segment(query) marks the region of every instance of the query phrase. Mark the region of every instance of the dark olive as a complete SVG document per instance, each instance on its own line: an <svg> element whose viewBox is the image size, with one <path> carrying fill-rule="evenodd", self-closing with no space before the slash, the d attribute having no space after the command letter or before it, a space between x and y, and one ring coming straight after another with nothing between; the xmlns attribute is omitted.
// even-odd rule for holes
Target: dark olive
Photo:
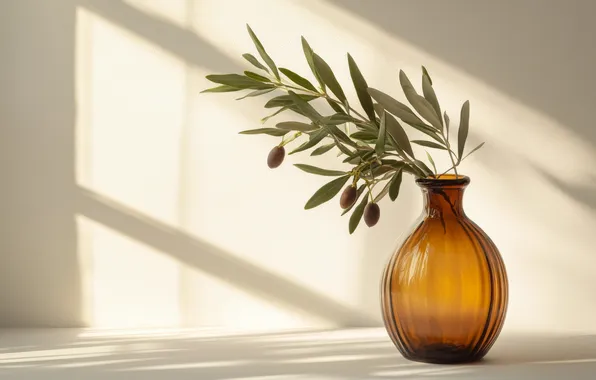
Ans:
<svg viewBox="0 0 596 380"><path fill-rule="evenodd" d="M270 169L271 168L275 168L279 167L282 163L284 159L285 155L285 151L284 147L276 146L270 151L270 152L267 159L267 163Z"/></svg>
<svg viewBox="0 0 596 380"><path fill-rule="evenodd" d="M368 203L364 211L364 220L368 227L372 227L377 224L378 221L380 217L380 209L377 203Z"/></svg>
<svg viewBox="0 0 596 380"><path fill-rule="evenodd" d="M355 186L349 185L351 186L346 187L343 192L340 198L340 206L342 209L346 209L349 207L353 205L353 204L356 200L357 194L357 190Z"/></svg>

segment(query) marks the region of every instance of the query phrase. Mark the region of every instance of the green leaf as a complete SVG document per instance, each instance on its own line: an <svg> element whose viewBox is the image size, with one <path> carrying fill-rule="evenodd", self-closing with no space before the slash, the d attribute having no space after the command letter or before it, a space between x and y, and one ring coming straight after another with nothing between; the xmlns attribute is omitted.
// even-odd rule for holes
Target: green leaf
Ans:
<svg viewBox="0 0 596 380"><path fill-rule="evenodd" d="M259 74L249 71L244 71L244 74L248 77L255 80L262 82L269 82L270 84L271 80L270 79Z"/></svg>
<svg viewBox="0 0 596 380"><path fill-rule="evenodd" d="M315 146L329 134L328 130L324 128L319 129L321 130L316 131L311 135L309 140L304 143L289 153L289 155L297 153L311 148Z"/></svg>
<svg viewBox="0 0 596 380"><path fill-rule="evenodd" d="M272 88L270 89L256 90L249 93L241 97L236 99L237 100L241 100L248 97L254 97L258 96L271 92L275 90L276 89Z"/></svg>
<svg viewBox="0 0 596 380"><path fill-rule="evenodd" d="M259 89L272 88L274 85L260 82L248 77L242 75L236 74L225 74L219 75L216 74L212 75L207 75L205 78L213 82L233 87L240 89Z"/></svg>
<svg viewBox="0 0 596 380"><path fill-rule="evenodd" d="M261 121L261 123L265 123L266 122L271 118L291 108L287 106L285 106L274 112L274 113L262 118Z"/></svg>
<svg viewBox="0 0 596 380"><path fill-rule="evenodd" d="M401 85L405 95L409 102L420 115L425 119L431 123L437 130L441 130L442 126L440 120L440 116L437 115L433 107L426 99L419 95L417 93L403 70L400 70L399 76Z"/></svg>
<svg viewBox="0 0 596 380"><path fill-rule="evenodd" d="M327 152L333 148L335 147L335 143L331 143L333 144L329 144L321 146L314 150L311 154L311 156L316 156L321 155Z"/></svg>
<svg viewBox="0 0 596 380"><path fill-rule="evenodd" d="M458 133L458 157L461 161L465 146L465 143L467 139L469 127L469 118L470 112L469 105L469 101L466 101L463 105L461 111L459 128Z"/></svg>
<svg viewBox="0 0 596 380"><path fill-rule="evenodd" d="M378 102L385 110L392 114L396 116L406 123L413 125L426 125L418 116L417 117L409 107L386 94L376 89L372 88L368 88L368 92L374 100Z"/></svg>
<svg viewBox="0 0 596 380"><path fill-rule="evenodd" d="M312 72L322 89L325 89L325 85L318 72L316 67L314 63L314 59L313 57L314 53L312 49L305 38L301 36L302 45L304 54L308 64L311 69Z"/></svg>
<svg viewBox="0 0 596 380"><path fill-rule="evenodd" d="M391 182L387 182L383 188L377 195L374 199L374 202L377 203L385 197L389 192L389 190Z"/></svg>
<svg viewBox="0 0 596 380"><path fill-rule="evenodd" d="M322 80L337 97L341 102L346 102L346 97L330 66L317 54L313 54L314 64Z"/></svg>
<svg viewBox="0 0 596 380"><path fill-rule="evenodd" d="M334 102L328 99L326 99L328 104L329 104L334 111L338 113L345 113L344 109L341 106Z"/></svg>
<svg viewBox="0 0 596 380"><path fill-rule="evenodd" d="M295 131L306 132L316 130L320 128L316 126L311 124L309 124L300 122L288 121L286 122L281 122L276 125L276 129L277 128L288 131L290 130Z"/></svg>
<svg viewBox="0 0 596 380"><path fill-rule="evenodd" d="M248 24L247 23L247 28L248 32L256 47L259 54L272 71L275 77L279 80L280 78L278 70L275 64L269 55L268 55L263 46L257 37Z"/></svg>
<svg viewBox="0 0 596 380"><path fill-rule="evenodd" d="M358 188L356 197L354 202L347 208L342 212L342 216L349 212L354 206L357 202L360 197L367 187L366 184L363 184Z"/></svg>
<svg viewBox="0 0 596 380"><path fill-rule="evenodd" d="M334 135L333 134L333 138L335 142L335 144L341 152L347 155L347 156L351 156L355 153L351 151L340 142L338 138Z"/></svg>
<svg viewBox="0 0 596 380"><path fill-rule="evenodd" d="M348 53L348 59L350 74L358 97L362 107L369 118L373 123L376 123L376 119L374 111L373 104L371 97L367 91L368 85L352 56Z"/></svg>
<svg viewBox="0 0 596 380"><path fill-rule="evenodd" d="M242 55L247 61L256 67L269 73L269 70L263 65L258 61L258 59L251 54L250 53L246 53Z"/></svg>
<svg viewBox="0 0 596 380"><path fill-rule="evenodd" d="M323 118L319 121L321 124L336 125L342 124L350 122L354 122L355 120L354 118L344 113L338 113L331 115Z"/></svg>
<svg viewBox="0 0 596 380"><path fill-rule="evenodd" d="M402 182L402 178L403 174L402 169L399 169L395 174L391 181L390 187L389 190L389 195L391 200L394 201L396 200L399 194L400 188Z"/></svg>
<svg viewBox="0 0 596 380"><path fill-rule="evenodd" d="M414 162L417 168L418 168L422 171L425 176L432 176L433 174L433 173L428 167L425 163L419 160L415 159Z"/></svg>
<svg viewBox="0 0 596 380"><path fill-rule="evenodd" d="M365 196L355 209L350 218L349 223L349 233L352 234L356 229L363 215L364 211L365 208L368 202L368 198L369 197Z"/></svg>
<svg viewBox="0 0 596 380"><path fill-rule="evenodd" d="M446 111L445 110L444 115L446 130L446 135L448 139L449 137L449 132L450 122L450 118L448 116Z"/></svg>
<svg viewBox="0 0 596 380"><path fill-rule="evenodd" d="M242 89L226 85L222 85L215 87L211 88L201 91L201 93L212 93L231 92L239 91Z"/></svg>
<svg viewBox="0 0 596 380"><path fill-rule="evenodd" d="M447 148L441 145L430 141L420 140L412 140L411 142L415 144L419 145L436 149L447 150Z"/></svg>
<svg viewBox="0 0 596 380"><path fill-rule="evenodd" d="M249 135L256 134L267 134L273 136L283 136L289 132L287 131L274 128L259 128L261 129L257 129L247 130L239 132L241 134L245 134Z"/></svg>
<svg viewBox="0 0 596 380"><path fill-rule="evenodd" d="M280 71L293 82L298 85L309 90L316 92L318 92L317 90L312 83L303 77L290 70L286 68L279 68L279 72Z"/></svg>
<svg viewBox="0 0 596 380"><path fill-rule="evenodd" d="M288 95L289 95L293 102L297 107L303 114L314 122L318 122L322 117L309 103L292 91L288 91Z"/></svg>
<svg viewBox="0 0 596 380"><path fill-rule="evenodd" d="M425 98L432 106L435 111L436 115L439 120L443 127L443 122L441 117L442 113L436 94L432 86L432 82L428 73L423 66L423 76L422 80L423 92Z"/></svg>
<svg viewBox="0 0 596 380"><path fill-rule="evenodd" d="M427 152L426 153L427 157L433 168L433 173L437 174L437 169L434 161L431 155Z"/></svg>
<svg viewBox="0 0 596 380"><path fill-rule="evenodd" d="M377 156L380 156L384 154L385 145L386 129L386 114L387 113L383 112L381 119L378 138L376 142L375 149Z"/></svg>
<svg viewBox="0 0 596 380"><path fill-rule="evenodd" d="M408 125L425 134L432 138L440 143L443 143L441 137L437 135L437 131L433 128L429 126L422 124L423 125L418 125L408 124ZM382 114L385 109L379 104L374 104L375 110L379 115L383 115Z"/></svg>
<svg viewBox="0 0 596 380"><path fill-rule="evenodd" d="M462 161L473 153L481 148L482 148L482 146L486 143L484 142L483 142L480 144L468 153L462 158Z"/></svg>
<svg viewBox="0 0 596 380"><path fill-rule="evenodd" d="M377 139L377 135L373 133L369 132L359 131L360 132L356 132L350 135L351 138L366 141L375 140Z"/></svg>
<svg viewBox="0 0 596 380"><path fill-rule="evenodd" d="M307 202L304 209L311 209L320 205L330 200L337 195L346 183L350 177L349 175L345 175L345 176L337 178L321 187Z"/></svg>
<svg viewBox="0 0 596 380"><path fill-rule="evenodd" d="M430 84L432 87L432 80L427 70L424 66L422 66L423 76L427 77Z"/></svg>
<svg viewBox="0 0 596 380"><path fill-rule="evenodd" d="M308 173L320 175L325 176L342 176L348 174L346 173L341 171L324 169L309 165L303 164L295 164L293 165L304 171Z"/></svg>
<svg viewBox="0 0 596 380"><path fill-rule="evenodd" d="M292 99L289 95L282 95L271 99L263 106L266 108L271 108L287 106L293 105L294 103ZM302 95L297 95L305 101L308 102L318 98L317 96L306 95L300 94Z"/></svg>
<svg viewBox="0 0 596 380"><path fill-rule="evenodd" d="M399 147L399 148L412 157L415 157L408 137L402 126L399 123L393 116L386 114L386 128L387 132L394 140Z"/></svg>

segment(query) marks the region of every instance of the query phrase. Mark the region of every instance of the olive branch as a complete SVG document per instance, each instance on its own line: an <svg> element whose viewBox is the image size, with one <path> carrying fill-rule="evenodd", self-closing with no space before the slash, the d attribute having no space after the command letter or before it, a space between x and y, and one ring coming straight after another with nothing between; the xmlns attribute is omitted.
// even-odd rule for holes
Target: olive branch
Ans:
<svg viewBox="0 0 596 380"><path fill-rule="evenodd" d="M304 164L295 164L299 169L312 174L337 177L320 188L306 203L305 209L314 208L332 199L344 188L339 202L344 215L354 208L349 221L349 233L353 233L363 217L369 227L375 226L380 216L379 201L387 195L393 201L397 200L404 172L418 178L439 178L452 170L457 178L457 168L468 156L482 147L482 143L464 155L465 144L468 136L470 106L468 100L462 105L457 136L457 152L449 138L450 120L446 111L442 111L433 87L431 78L426 68L422 65L422 96L418 93L404 72L399 72L399 81L409 106L379 90L369 86L351 55L347 55L350 74L362 111L353 108L330 66L311 47L303 36L302 43L304 55L318 86L290 69L277 66L248 24L247 30L264 64L251 53L242 54L244 58L260 72L247 70L240 74L207 75L206 79L219 85L202 91L208 93L224 93L250 90L237 100L264 95L276 91L285 93L268 100L263 107L276 111L260 120L263 124L273 117L288 111L306 118L311 122L295 121L278 122L275 126L242 131L241 134L265 134L281 138L280 142L270 151L267 161L270 168L281 166L285 156L285 147L301 136L306 136L308 140L290 150L289 155L310 150L310 156L322 155L337 149L337 156L352 167L350 171L330 170ZM412 144L447 153L452 166L439 175L431 154L426 150L426 157L432 168L414 155ZM430 137L424 140L410 140L402 123ZM333 112L324 116L310 104L318 100L324 100ZM351 125L355 132L350 133Z"/></svg>

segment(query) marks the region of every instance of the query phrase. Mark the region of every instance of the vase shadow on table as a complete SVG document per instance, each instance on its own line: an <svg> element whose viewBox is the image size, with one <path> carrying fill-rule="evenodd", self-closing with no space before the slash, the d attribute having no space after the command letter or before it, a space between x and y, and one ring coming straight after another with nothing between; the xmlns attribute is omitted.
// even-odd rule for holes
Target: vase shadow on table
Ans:
<svg viewBox="0 0 596 380"><path fill-rule="evenodd" d="M85 378L91 380L109 377L113 379L126 379L139 376L147 380L167 379L199 379L206 380L256 378L278 379L360 379L413 378L501 379L522 378L558 379L570 374L576 379L590 379L596 368L596 336L562 336L558 337L508 336L498 342L484 361L466 365L436 365L412 362L404 359L379 329L369 329L374 334L345 335L342 330L222 337L194 337L184 335L100 338L59 339L54 343L50 340L39 346L32 346L26 351L3 349L0 355L0 374L22 376L31 379ZM76 351L78 346L84 346L84 351Z"/></svg>

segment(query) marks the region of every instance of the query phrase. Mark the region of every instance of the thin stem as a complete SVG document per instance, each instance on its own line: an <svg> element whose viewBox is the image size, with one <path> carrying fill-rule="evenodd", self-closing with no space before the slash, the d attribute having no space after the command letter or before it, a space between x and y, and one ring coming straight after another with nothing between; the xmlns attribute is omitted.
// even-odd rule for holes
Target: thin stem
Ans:
<svg viewBox="0 0 596 380"><path fill-rule="evenodd" d="M286 145L290 142L294 140L303 134L301 133L303 132L296 132L294 135L287 140L284 140L284 138L282 138L282 142L280 143L279 147L282 147Z"/></svg>
<svg viewBox="0 0 596 380"><path fill-rule="evenodd" d="M455 173L456 178L458 178L457 165L455 162L454 157L455 153L452 151L451 146L449 142L448 136L445 135L444 131L441 131L441 134L446 144L446 146L448 150L449 156L453 166L446 172L440 175L446 174L449 170L453 169Z"/></svg>

